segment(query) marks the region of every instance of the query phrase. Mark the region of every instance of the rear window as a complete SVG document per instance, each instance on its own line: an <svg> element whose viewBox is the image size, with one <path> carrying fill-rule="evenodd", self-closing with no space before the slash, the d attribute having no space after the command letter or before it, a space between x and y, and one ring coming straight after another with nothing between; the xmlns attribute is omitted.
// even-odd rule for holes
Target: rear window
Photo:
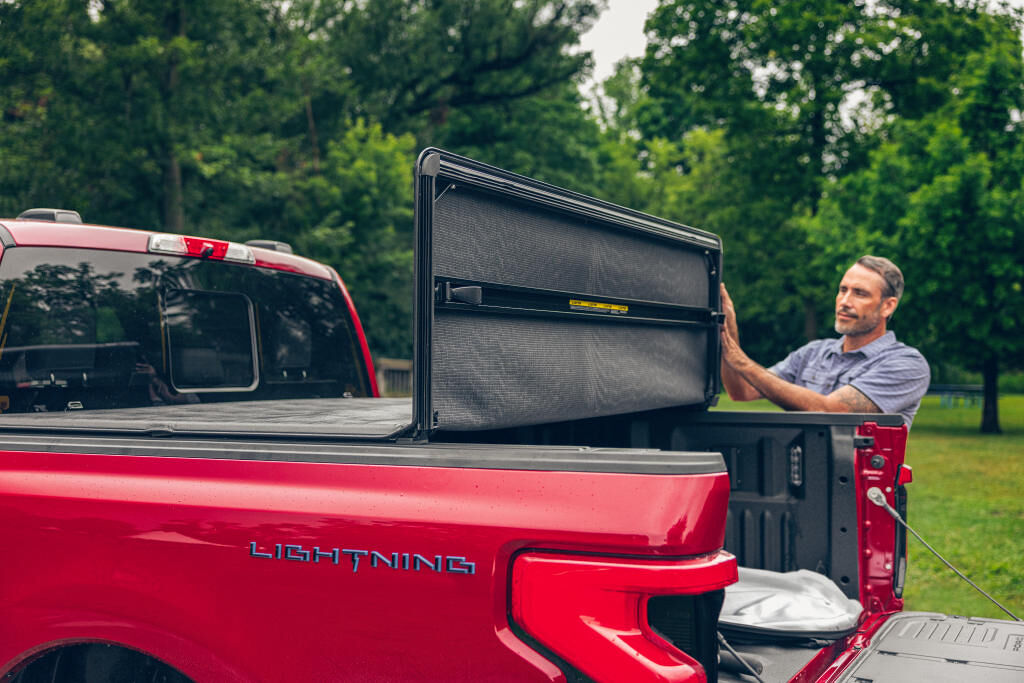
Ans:
<svg viewBox="0 0 1024 683"><path fill-rule="evenodd" d="M368 396L367 372L343 295L335 282L274 270L199 259L82 249L21 247L5 250L0 268L0 410L18 412L90 409L256 399Z"/></svg>

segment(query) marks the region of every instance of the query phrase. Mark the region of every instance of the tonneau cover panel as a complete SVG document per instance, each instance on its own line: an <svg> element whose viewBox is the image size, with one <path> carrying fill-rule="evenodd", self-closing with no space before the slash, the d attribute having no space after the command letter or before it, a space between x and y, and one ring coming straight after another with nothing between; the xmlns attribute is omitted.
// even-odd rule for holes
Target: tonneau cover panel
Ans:
<svg viewBox="0 0 1024 683"><path fill-rule="evenodd" d="M427 149L417 165L417 321L415 414L419 431L489 429L624 413L670 406L707 406L717 389L717 315L721 244L713 235L589 198L441 151Z"/></svg>

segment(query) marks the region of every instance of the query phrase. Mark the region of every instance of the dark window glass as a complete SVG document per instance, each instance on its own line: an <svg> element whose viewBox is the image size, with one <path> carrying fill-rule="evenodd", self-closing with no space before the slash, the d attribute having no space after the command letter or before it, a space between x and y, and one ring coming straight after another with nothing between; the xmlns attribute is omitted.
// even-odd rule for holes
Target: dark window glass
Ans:
<svg viewBox="0 0 1024 683"><path fill-rule="evenodd" d="M249 300L245 295L170 289L163 296L163 313L170 358L170 378L175 390L212 390L251 389L256 387L256 360L253 313Z"/></svg>
<svg viewBox="0 0 1024 683"><path fill-rule="evenodd" d="M198 259L82 249L19 247L3 251L0 269L0 410L7 411L59 410L80 406L86 409L197 402L369 395L367 373L344 298L336 283L286 272Z"/></svg>

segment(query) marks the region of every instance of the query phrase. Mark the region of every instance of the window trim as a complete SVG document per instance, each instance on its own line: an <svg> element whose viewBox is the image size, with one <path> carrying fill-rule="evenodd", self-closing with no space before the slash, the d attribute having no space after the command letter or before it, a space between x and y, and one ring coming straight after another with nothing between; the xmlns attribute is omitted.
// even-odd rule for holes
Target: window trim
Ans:
<svg viewBox="0 0 1024 683"><path fill-rule="evenodd" d="M167 376L171 389L180 394L224 393L235 392L253 392L260 386L259 353L254 304L247 294L240 292L225 292L214 290L175 288L161 288L159 292L159 308L161 331L166 348L168 367ZM209 387L181 388L175 382L172 354L172 348L170 326L167 320L166 293L171 289L183 292L194 292L217 296L226 296L241 297L244 301L247 309L253 381L247 386Z"/></svg>

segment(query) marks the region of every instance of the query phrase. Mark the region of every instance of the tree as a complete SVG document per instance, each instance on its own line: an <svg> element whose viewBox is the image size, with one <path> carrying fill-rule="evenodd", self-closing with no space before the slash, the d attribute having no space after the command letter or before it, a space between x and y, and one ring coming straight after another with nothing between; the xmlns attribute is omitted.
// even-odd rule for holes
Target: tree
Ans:
<svg viewBox="0 0 1024 683"><path fill-rule="evenodd" d="M271 16L256 2L237 0L155 2L151 0L110 0L100 3L70 0L46 0L42 2L13 2L0 5L3 39L16 59L4 63L4 108L13 125L9 135L0 135L0 147L18 152L15 168L9 168L9 187L20 189L14 209L35 205L71 206L81 211L87 220L181 232L204 223L202 174L198 167L206 155L252 157L249 140L277 133L289 81L277 70L285 41L273 41ZM280 147L269 156L270 169ZM269 160L261 159L263 172Z"/></svg>
<svg viewBox="0 0 1024 683"><path fill-rule="evenodd" d="M452 110L444 124L436 128L432 135L433 144L508 170L587 194L601 194L599 156L601 133L599 126L583 109L578 89L574 83L566 82L520 100L479 106L469 109Z"/></svg>
<svg viewBox="0 0 1024 683"><path fill-rule="evenodd" d="M411 345L411 171L416 145L437 144L589 193L598 188L599 127L582 111L575 83L587 67L590 56L572 49L604 3L600 0L199 0L14 0L0 3L0 156L0 213L11 216L32 205L77 208L87 221L245 240L259 236L293 243L299 252L326 261L342 274L354 295L375 352L406 356Z"/></svg>
<svg viewBox="0 0 1024 683"><path fill-rule="evenodd" d="M0 148L0 215L12 216L31 206L69 206L82 204L59 201L69 195L80 200L86 194L80 190L84 174L65 147L76 132L69 123L81 116L81 101L66 92L85 46L81 37L90 23L85 0L39 0L38 2L0 3Z"/></svg>
<svg viewBox="0 0 1024 683"><path fill-rule="evenodd" d="M844 180L835 188L827 213L833 218L832 236L839 230L863 244L882 245L897 257L908 282L908 294L896 316L908 339L917 343L932 361L951 361L983 373L984 395L981 432L1000 432L998 413L998 376L1000 368L1023 366L1024 350L1020 343L1024 313L1024 258L1024 131L1020 116L1024 104L1019 15L974 13L960 18L988 37L986 47L963 58L963 71L949 77L939 109L916 120L901 120L890 130L890 140L873 153L870 167Z"/></svg>
<svg viewBox="0 0 1024 683"><path fill-rule="evenodd" d="M321 171L291 185L290 194L281 201L280 221L293 227L291 238L300 253L333 265L342 276L356 303L373 354L409 359L412 353L413 243L412 167L415 150L412 135L394 136L385 134L380 125L356 120L339 139L329 141Z"/></svg>
<svg viewBox="0 0 1024 683"><path fill-rule="evenodd" d="M863 164L872 135L882 120L873 107L851 108L851 103L861 95L865 68L897 34L884 14L858 2L798 0L781 3L745 0L710 3L699 0L667 0L652 14L646 27L650 41L641 65L647 101L636 115L644 137L661 136L678 142L689 130L723 130L730 168L728 185L719 196L733 210L729 224L705 225L721 233L725 242L726 272L744 316L745 342L755 354L773 361L799 341L820 335L834 282L831 266L808 249L807 218L816 215L827 181Z"/></svg>
<svg viewBox="0 0 1024 683"><path fill-rule="evenodd" d="M581 108L575 83L589 66L589 55L570 50L603 7L603 0L387 0L369 3L303 0L289 6L289 16L298 17L309 63L317 65L316 79L322 80L324 73L345 75L313 93L309 111L321 141L343 134L350 120L379 121L384 131L393 135L414 134L418 147L437 146L585 191L592 191L597 127Z"/></svg>
<svg viewBox="0 0 1024 683"><path fill-rule="evenodd" d="M555 86L567 83L580 73L590 59L586 53L573 54L568 51L596 16L603 3L598 0L381 0L365 3L336 3L337 16L328 37L330 55L351 74L358 108L353 114L379 120L387 131L408 131L423 135L442 125L453 111L501 103L519 102Z"/></svg>

